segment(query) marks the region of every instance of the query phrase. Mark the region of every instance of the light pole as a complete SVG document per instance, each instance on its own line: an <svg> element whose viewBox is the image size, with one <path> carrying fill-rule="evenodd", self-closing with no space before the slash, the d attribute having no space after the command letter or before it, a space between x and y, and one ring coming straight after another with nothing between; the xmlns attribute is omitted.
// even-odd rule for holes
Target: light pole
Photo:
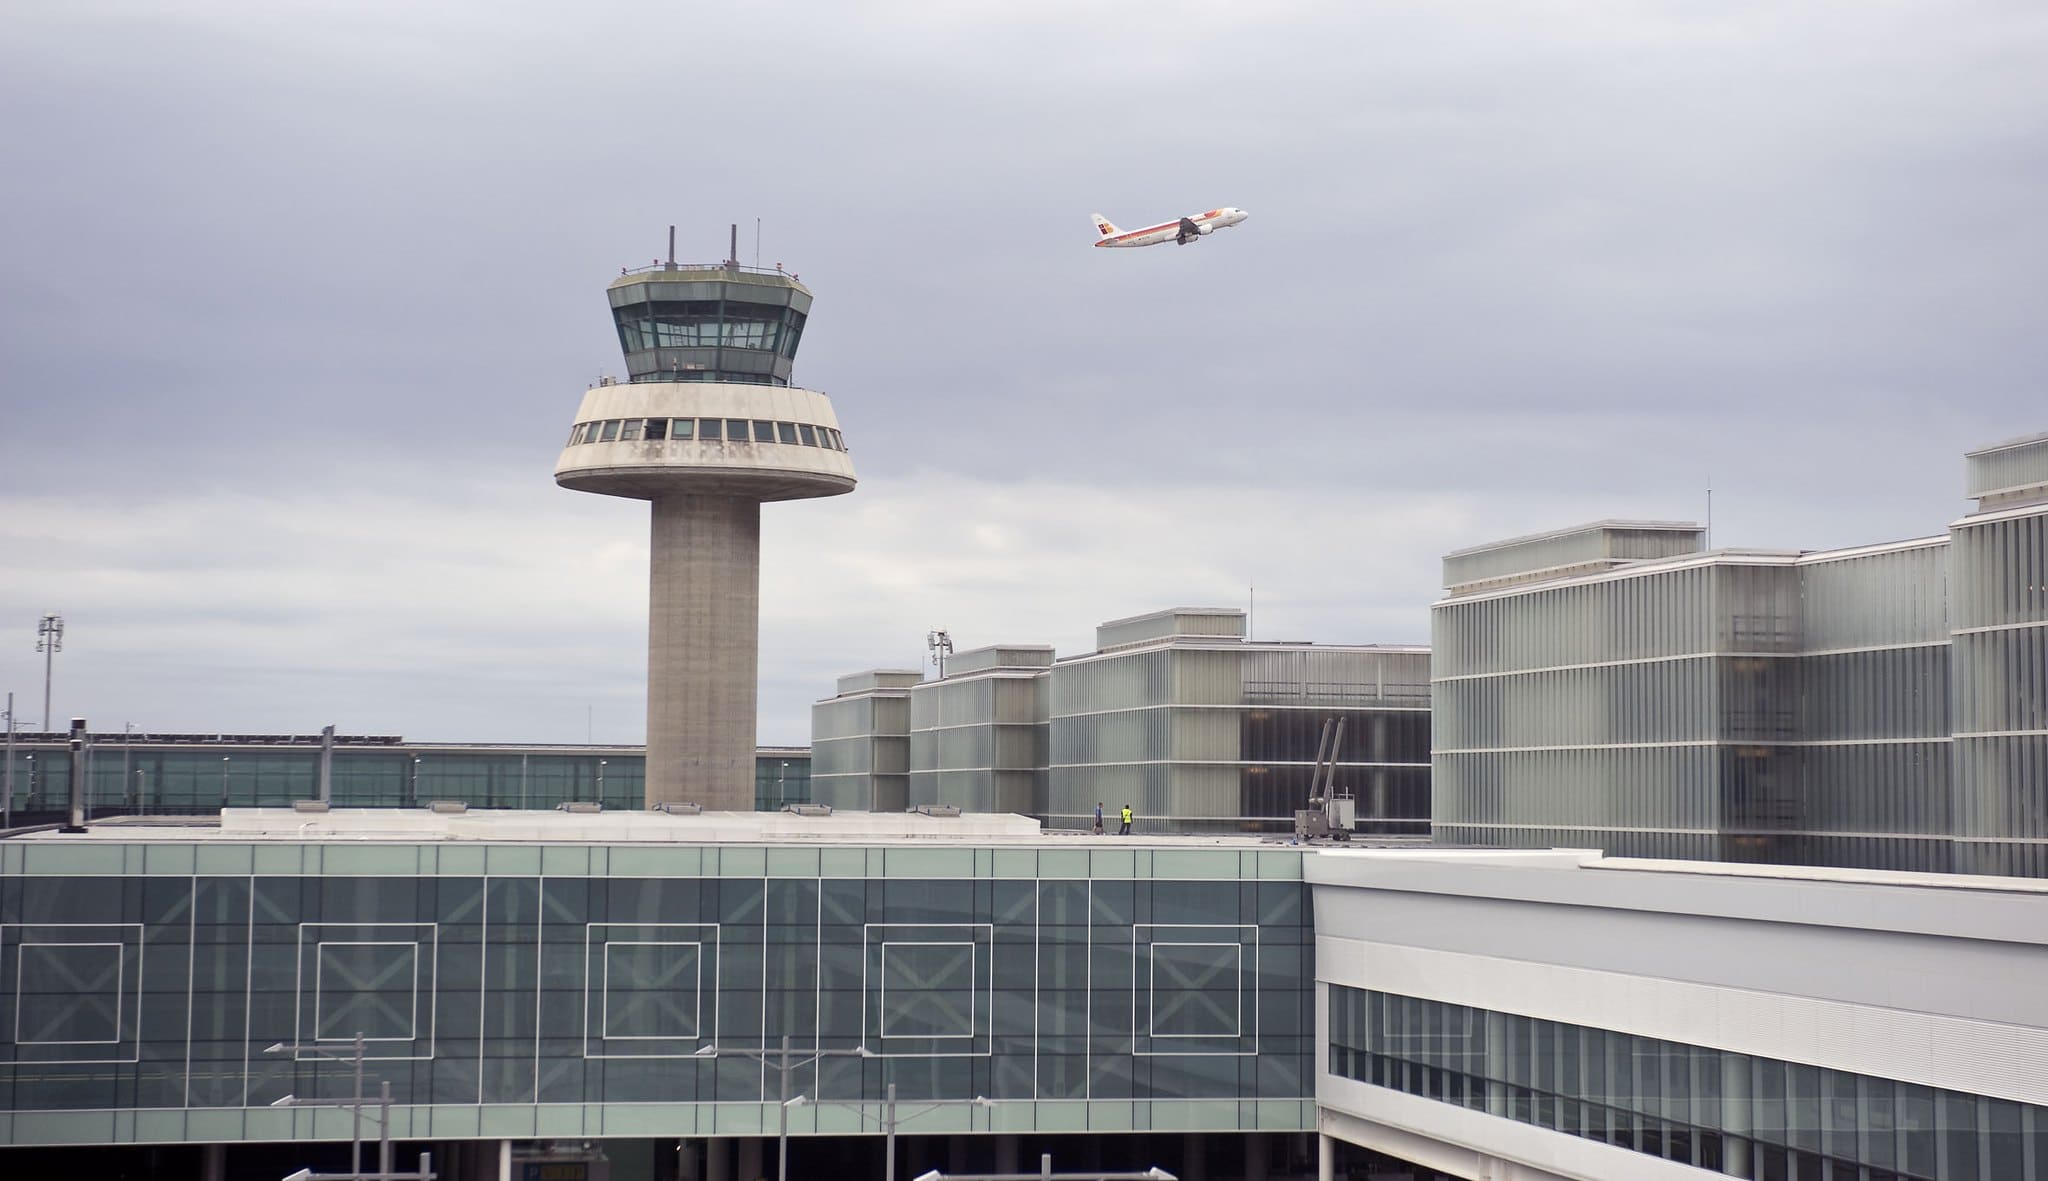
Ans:
<svg viewBox="0 0 2048 1181"><path fill-rule="evenodd" d="M7 693L5 756L4 784L0 784L0 828L11 828L11 817L14 789L14 764L16 724L13 693Z"/></svg>
<svg viewBox="0 0 2048 1181"><path fill-rule="evenodd" d="M411 773L408 794L409 798L404 802L408 806L417 806L419 797L418 788L421 760L420 756L414 756L411 761Z"/></svg>
<svg viewBox="0 0 2048 1181"><path fill-rule="evenodd" d="M783 1033L779 1053L707 1046L700 1048L691 1056L699 1058L715 1058L724 1054L731 1054L767 1065L772 1061L777 1064L780 1078L778 1153L777 1181L788 1181L787 1166L787 1114L791 1107L804 1105L810 1101L801 1095L793 1097L789 1094L789 1073L791 1069L813 1064L827 1057L854 1057L865 1058L875 1056L864 1047L842 1050L814 1048L801 1060L792 1060L791 1034Z"/></svg>
<svg viewBox="0 0 2048 1181"><path fill-rule="evenodd" d="M223 756L221 760L221 774L220 805L222 809L227 809L229 802L229 775L231 756Z"/></svg>
<svg viewBox="0 0 2048 1181"><path fill-rule="evenodd" d="M596 797L598 802L602 803L604 799L604 783L605 771L608 760L600 758L597 765L596 788Z"/></svg>
<svg viewBox="0 0 2048 1181"><path fill-rule="evenodd" d="M417 1172L401 1173L394 1171L391 1137L391 1087L388 1080L379 1080L379 1094L374 1099L363 1092L366 1038L360 1031L347 1046L313 1044L309 1045L278 1043L266 1048L265 1053L304 1053L328 1057L349 1057L354 1060L354 1095L338 1099L302 1099L290 1094L272 1102L272 1107L347 1108L353 1113L353 1134L350 1172L346 1174L317 1173L307 1168L286 1176L282 1181L434 1181L430 1153L421 1153ZM377 1103L380 1133L378 1170L373 1173L363 1173L361 1166L361 1123L364 1105Z"/></svg>
<svg viewBox="0 0 2048 1181"><path fill-rule="evenodd" d="M1109 1172L1105 1171L1052 1172L1050 1154L1042 1154L1040 1171L1032 1173L996 1174L953 1174L932 1170L920 1175L915 1181L1178 1181L1175 1176L1155 1166L1142 1171Z"/></svg>
<svg viewBox="0 0 2048 1181"><path fill-rule="evenodd" d="M49 732L53 656L60 649L65 626L62 617L54 613L48 613L39 620L37 650L45 654L46 671L42 729L45 734Z"/></svg>
<svg viewBox="0 0 2048 1181"><path fill-rule="evenodd" d="M885 1169L882 1181L894 1181L895 1142L900 1118L897 1105L897 1092L896 1083L887 1084L882 1121L885 1132ZM940 1108L965 1103L973 1106L991 1110L996 1106L994 1101L982 1096L977 1096L970 1100L945 1100L935 1101L911 1112L908 1118L914 1118Z"/></svg>

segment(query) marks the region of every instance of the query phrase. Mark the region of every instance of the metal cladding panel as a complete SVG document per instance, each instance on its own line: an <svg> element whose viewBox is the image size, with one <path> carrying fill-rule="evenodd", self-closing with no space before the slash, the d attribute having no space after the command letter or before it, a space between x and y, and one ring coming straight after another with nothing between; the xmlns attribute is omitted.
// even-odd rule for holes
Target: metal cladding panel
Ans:
<svg viewBox="0 0 2048 1181"><path fill-rule="evenodd" d="M1999 494L2030 493L2048 498L2048 433L2011 441L1969 453L1966 457L1966 496L1973 498L1993 497Z"/></svg>
<svg viewBox="0 0 2048 1181"><path fill-rule="evenodd" d="M1235 608L1176 608L1102 623L1097 629L1097 650L1177 636L1203 636L1240 639L1245 633L1245 612Z"/></svg>
<svg viewBox="0 0 2048 1181"><path fill-rule="evenodd" d="M843 695L879 689L906 690L924 680L922 672L917 670L884 670L878 669L849 674L838 678L836 682L836 694Z"/></svg>
<svg viewBox="0 0 2048 1181"><path fill-rule="evenodd" d="M1514 575L1600 563L1654 559L1698 552L1703 545L1704 529L1692 523L1640 522L1601 522L1581 527L1503 541L1455 552L1443 558L1443 586L1453 588Z"/></svg>
<svg viewBox="0 0 2048 1181"><path fill-rule="evenodd" d="M1019 669L1050 668L1054 662L1054 648L1043 645L997 645L960 652L947 659L947 675L950 676L998 668Z"/></svg>

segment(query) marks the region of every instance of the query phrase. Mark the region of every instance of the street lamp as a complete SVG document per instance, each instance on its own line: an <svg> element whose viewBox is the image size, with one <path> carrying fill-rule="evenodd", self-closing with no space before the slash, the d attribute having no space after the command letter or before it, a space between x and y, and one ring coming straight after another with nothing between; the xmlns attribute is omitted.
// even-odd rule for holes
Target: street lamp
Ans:
<svg viewBox="0 0 2048 1181"><path fill-rule="evenodd" d="M1178 1181L1175 1176L1155 1166L1136 1172L1118 1172L1090 1171L1054 1173L1051 1169L1051 1154L1042 1154L1040 1171L1033 1173L998 1174L953 1174L932 1170L920 1175L915 1181L1056 1181L1158 1181Z"/></svg>
<svg viewBox="0 0 2048 1181"><path fill-rule="evenodd" d="M365 1174L361 1168L361 1123L364 1107L373 1100L363 1093L363 1068L367 1038L359 1031L352 1040L344 1045L276 1043L266 1048L265 1053L304 1053L319 1056L352 1058L354 1066L354 1094L338 1099L304 1099L288 1094L272 1102L271 1107L346 1108L353 1113L353 1134L350 1172L346 1174L316 1173L307 1167L289 1175L283 1181L434 1181L430 1153L421 1153L417 1172L394 1173L391 1137L391 1087L388 1080L380 1080L380 1094L374 1099L379 1108L378 1120L380 1131L378 1172Z"/></svg>
<svg viewBox="0 0 2048 1181"><path fill-rule="evenodd" d="M221 760L221 777L220 804L223 809L227 808L229 801L229 773L231 756L223 756Z"/></svg>
<svg viewBox="0 0 2048 1181"><path fill-rule="evenodd" d="M801 1095L793 1097L789 1094L789 1073L791 1069L813 1064L827 1057L873 1057L872 1053L864 1047L842 1050L814 1048L801 1060L792 1061L791 1035L784 1033L781 1038L779 1054L709 1045L700 1048L691 1055L696 1058L715 1058L725 1054L731 1054L767 1065L773 1060L777 1065L780 1079L777 1181L788 1181L787 1164L787 1113L791 1107L807 1105L808 1101Z"/></svg>
<svg viewBox="0 0 2048 1181"><path fill-rule="evenodd" d="M604 802L604 779L607 760L602 758L598 760L596 782L596 794L598 802Z"/></svg>
<svg viewBox="0 0 2048 1181"><path fill-rule="evenodd" d="M882 1181L894 1181L895 1144L898 1126L902 1118L914 1119L942 1107L965 1103L973 1106L992 1110L996 1105L994 1101L982 1096L977 1096L970 1100L945 1100L935 1101L910 1113L908 1117L898 1116L896 1084L892 1082L887 1085L882 1122L885 1130L885 1169ZM922 1176L917 1181L926 1181Z"/></svg>

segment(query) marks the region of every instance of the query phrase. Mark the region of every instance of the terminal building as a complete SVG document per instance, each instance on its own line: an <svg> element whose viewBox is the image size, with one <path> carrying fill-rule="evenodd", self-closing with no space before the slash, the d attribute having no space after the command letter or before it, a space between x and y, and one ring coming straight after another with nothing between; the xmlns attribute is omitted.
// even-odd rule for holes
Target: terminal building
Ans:
<svg viewBox="0 0 2048 1181"><path fill-rule="evenodd" d="M1428 834L1430 728L1429 649L1418 646L1249 641L1244 611L1234 608L1175 608L1103 623L1097 630L1095 652L1060 659L1043 645L1000 645L958 653L938 679L926 681L915 670L873 670L840 679L838 694L813 706L814 799L841 808L886 810L923 804L1029 815L1059 830L1089 827L1098 802L1108 817L1131 804L1137 831L1159 833L1291 833L1295 810L1306 806L1325 722L1342 721L1334 784L1355 794L1360 833L1384 837L1424 837Z"/></svg>
<svg viewBox="0 0 2048 1181"><path fill-rule="evenodd" d="M1618 855L2048 876L2048 434L1970 452L1966 490L1978 505L1942 535L1836 551L1707 550L1698 525L1615 520L1458 551L1444 558L1445 597L1432 608L1433 808L1435 839L1450 844L1520 847L1588 846Z"/></svg>
<svg viewBox="0 0 2048 1181"><path fill-rule="evenodd" d="M1018 1174L1049 1154L1060 1175L1161 1169L1184 1181L1286 1178L1526 1181L1708 1178L1990 1181L2048 1177L2048 883L2028 879L1616 859L1585 851L1358 849L1237 836L1092 837L1006 816L346 809L233 809L212 819L120 818L0 838L0 1174L266 1180L347 1167L353 1113L321 1105L390 1086L396 1166L410 1170L423 1152L448 1181L536 1176L642 1181L735 1181L787 1177ZM353 1047L364 1044L365 1092L355 1090Z"/></svg>
<svg viewBox="0 0 2048 1181"><path fill-rule="evenodd" d="M462 803L474 808L541 809L567 804L596 804L608 809L643 809L645 748L638 745L441 743L409 741L398 735L256 735L130 732L88 732L83 750L85 815L211 815L230 807L289 807L298 801L320 801L346 808L423 806L438 800ZM65 734L15 734L0 761L0 828L61 820L68 811L71 755ZM755 747L753 809L770 812L810 801L810 753L803 747Z"/></svg>

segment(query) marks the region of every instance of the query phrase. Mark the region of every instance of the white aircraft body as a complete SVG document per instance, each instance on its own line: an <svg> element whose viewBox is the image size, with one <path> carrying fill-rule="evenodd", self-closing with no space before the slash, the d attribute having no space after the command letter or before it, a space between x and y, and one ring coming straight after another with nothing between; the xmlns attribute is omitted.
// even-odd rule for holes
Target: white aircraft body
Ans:
<svg viewBox="0 0 2048 1181"><path fill-rule="evenodd" d="M1218 229L1234 226L1246 220L1248 212L1232 207L1223 207L1180 218L1174 221L1131 230L1122 230L1098 213L1093 215L1093 220L1101 236L1094 246L1115 248L1148 246L1170 241L1185 245Z"/></svg>

